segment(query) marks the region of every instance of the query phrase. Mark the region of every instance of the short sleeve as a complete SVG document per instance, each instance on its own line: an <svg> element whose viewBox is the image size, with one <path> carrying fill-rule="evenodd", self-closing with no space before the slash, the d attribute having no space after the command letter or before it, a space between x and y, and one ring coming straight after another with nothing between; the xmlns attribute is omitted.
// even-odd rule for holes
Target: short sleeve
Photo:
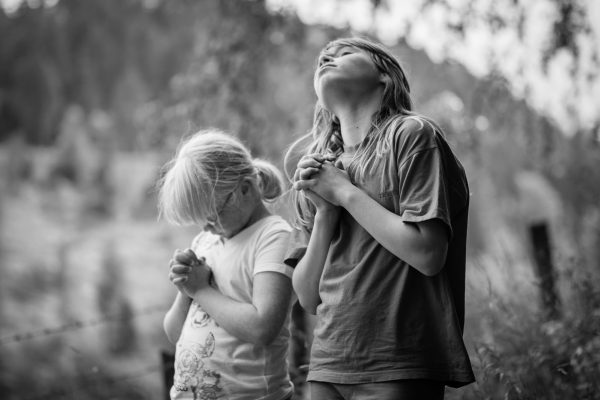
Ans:
<svg viewBox="0 0 600 400"><path fill-rule="evenodd" d="M257 244L255 264L253 274L264 272L278 272L292 278L293 268L283 262L289 239L290 234L289 229L283 229L282 228L266 231Z"/></svg>
<svg viewBox="0 0 600 400"><path fill-rule="evenodd" d="M309 238L309 234L307 230L302 228L294 228L291 233L288 241L287 248L284 259L285 264L293 268L297 265L297 264L304 255L307 249Z"/></svg>
<svg viewBox="0 0 600 400"><path fill-rule="evenodd" d="M409 155L399 160L398 173L398 181L399 214L405 222L421 222L433 219L439 219L447 225L450 235L452 234L451 216L448 192L448 184L441 152L439 147L435 146L435 140L431 137L434 133L421 131L424 137L420 140L426 143L422 146L412 146L414 151L411 151Z"/></svg>

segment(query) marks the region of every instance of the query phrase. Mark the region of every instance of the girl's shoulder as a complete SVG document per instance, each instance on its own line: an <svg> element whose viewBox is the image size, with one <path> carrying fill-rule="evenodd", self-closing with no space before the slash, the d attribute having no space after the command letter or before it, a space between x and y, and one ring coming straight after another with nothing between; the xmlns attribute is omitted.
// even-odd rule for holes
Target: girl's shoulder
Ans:
<svg viewBox="0 0 600 400"><path fill-rule="evenodd" d="M420 115L406 115L404 116L400 116L395 118L391 125L393 126L392 133L399 137L416 140L418 139L426 141L434 139L441 133L437 124L427 117Z"/></svg>
<svg viewBox="0 0 600 400"><path fill-rule="evenodd" d="M286 232L288 233L292 231L292 229L290 225L284 218L277 214L273 214L263 219L263 223L261 229L262 233L277 232Z"/></svg>
<svg viewBox="0 0 600 400"><path fill-rule="evenodd" d="M283 244L287 245L292 229L289 223L279 215L270 215L257 222L247 230L238 235L241 235L235 239L240 246L248 247L249 246L256 250L273 245L278 246Z"/></svg>
<svg viewBox="0 0 600 400"><path fill-rule="evenodd" d="M241 243L244 242L251 242L255 243L260 241L267 237L280 234L284 234L286 235L292 231L292 229L288 222L280 216L276 214L272 214L257 221L245 229L229 240Z"/></svg>
<svg viewBox="0 0 600 400"><path fill-rule="evenodd" d="M438 147L439 141L443 136L440 129L433 121L426 117L418 115L410 115L406 116L400 116L391 121L388 127L388 135L393 148L396 153L414 154L416 152Z"/></svg>

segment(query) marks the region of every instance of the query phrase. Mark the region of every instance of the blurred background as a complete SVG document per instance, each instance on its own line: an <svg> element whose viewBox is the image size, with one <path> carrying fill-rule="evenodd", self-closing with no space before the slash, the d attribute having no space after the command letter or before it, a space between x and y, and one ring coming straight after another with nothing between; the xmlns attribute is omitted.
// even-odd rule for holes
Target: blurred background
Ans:
<svg viewBox="0 0 600 400"><path fill-rule="evenodd" d="M313 67L320 48L334 37L368 34L391 47L407 71L417 110L438 120L466 168L472 192L468 254L465 339L477 377L477 384L447 391L448 399L600 399L600 19L600 3L595 0L201 0L2 0L0 11L0 399L166 399L172 349L162 330L162 318L175 293L167 278L167 265L174 249L188 247L195 229L171 227L157 220L155 181L182 137L211 125L237 134L256 154L281 166L286 147L310 127L315 99L312 86ZM297 306L294 310L290 363L299 398L305 398L303 381L310 322ZM284 198L275 209L289 218L289 199Z"/></svg>

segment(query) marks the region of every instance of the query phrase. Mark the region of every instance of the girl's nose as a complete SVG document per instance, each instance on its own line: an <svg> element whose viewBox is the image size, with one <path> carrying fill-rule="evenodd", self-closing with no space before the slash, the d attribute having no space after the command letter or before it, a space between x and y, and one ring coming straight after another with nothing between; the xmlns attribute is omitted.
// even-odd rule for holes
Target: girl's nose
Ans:
<svg viewBox="0 0 600 400"><path fill-rule="evenodd" d="M327 54L322 54L319 59L319 66L321 66L325 64L333 61L333 57L331 55Z"/></svg>

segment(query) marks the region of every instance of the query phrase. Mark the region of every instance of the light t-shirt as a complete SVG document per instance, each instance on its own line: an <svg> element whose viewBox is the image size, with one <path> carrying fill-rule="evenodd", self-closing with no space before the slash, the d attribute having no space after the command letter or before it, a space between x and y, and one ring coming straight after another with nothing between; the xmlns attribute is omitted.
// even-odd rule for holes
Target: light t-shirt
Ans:
<svg viewBox="0 0 600 400"><path fill-rule="evenodd" d="M276 339L266 346L245 342L232 335L216 323L196 302L192 302L176 347L174 383L170 393L173 399L281 400L290 395L294 389L288 374L287 356L289 336L288 318ZM204 257L213 274L214 282L220 292L240 302L251 303L254 275L263 272L278 272L291 278L293 269L282 262L291 229L285 220L278 216L270 216L260 220L228 240L207 232L198 235L191 246L198 257Z"/></svg>

